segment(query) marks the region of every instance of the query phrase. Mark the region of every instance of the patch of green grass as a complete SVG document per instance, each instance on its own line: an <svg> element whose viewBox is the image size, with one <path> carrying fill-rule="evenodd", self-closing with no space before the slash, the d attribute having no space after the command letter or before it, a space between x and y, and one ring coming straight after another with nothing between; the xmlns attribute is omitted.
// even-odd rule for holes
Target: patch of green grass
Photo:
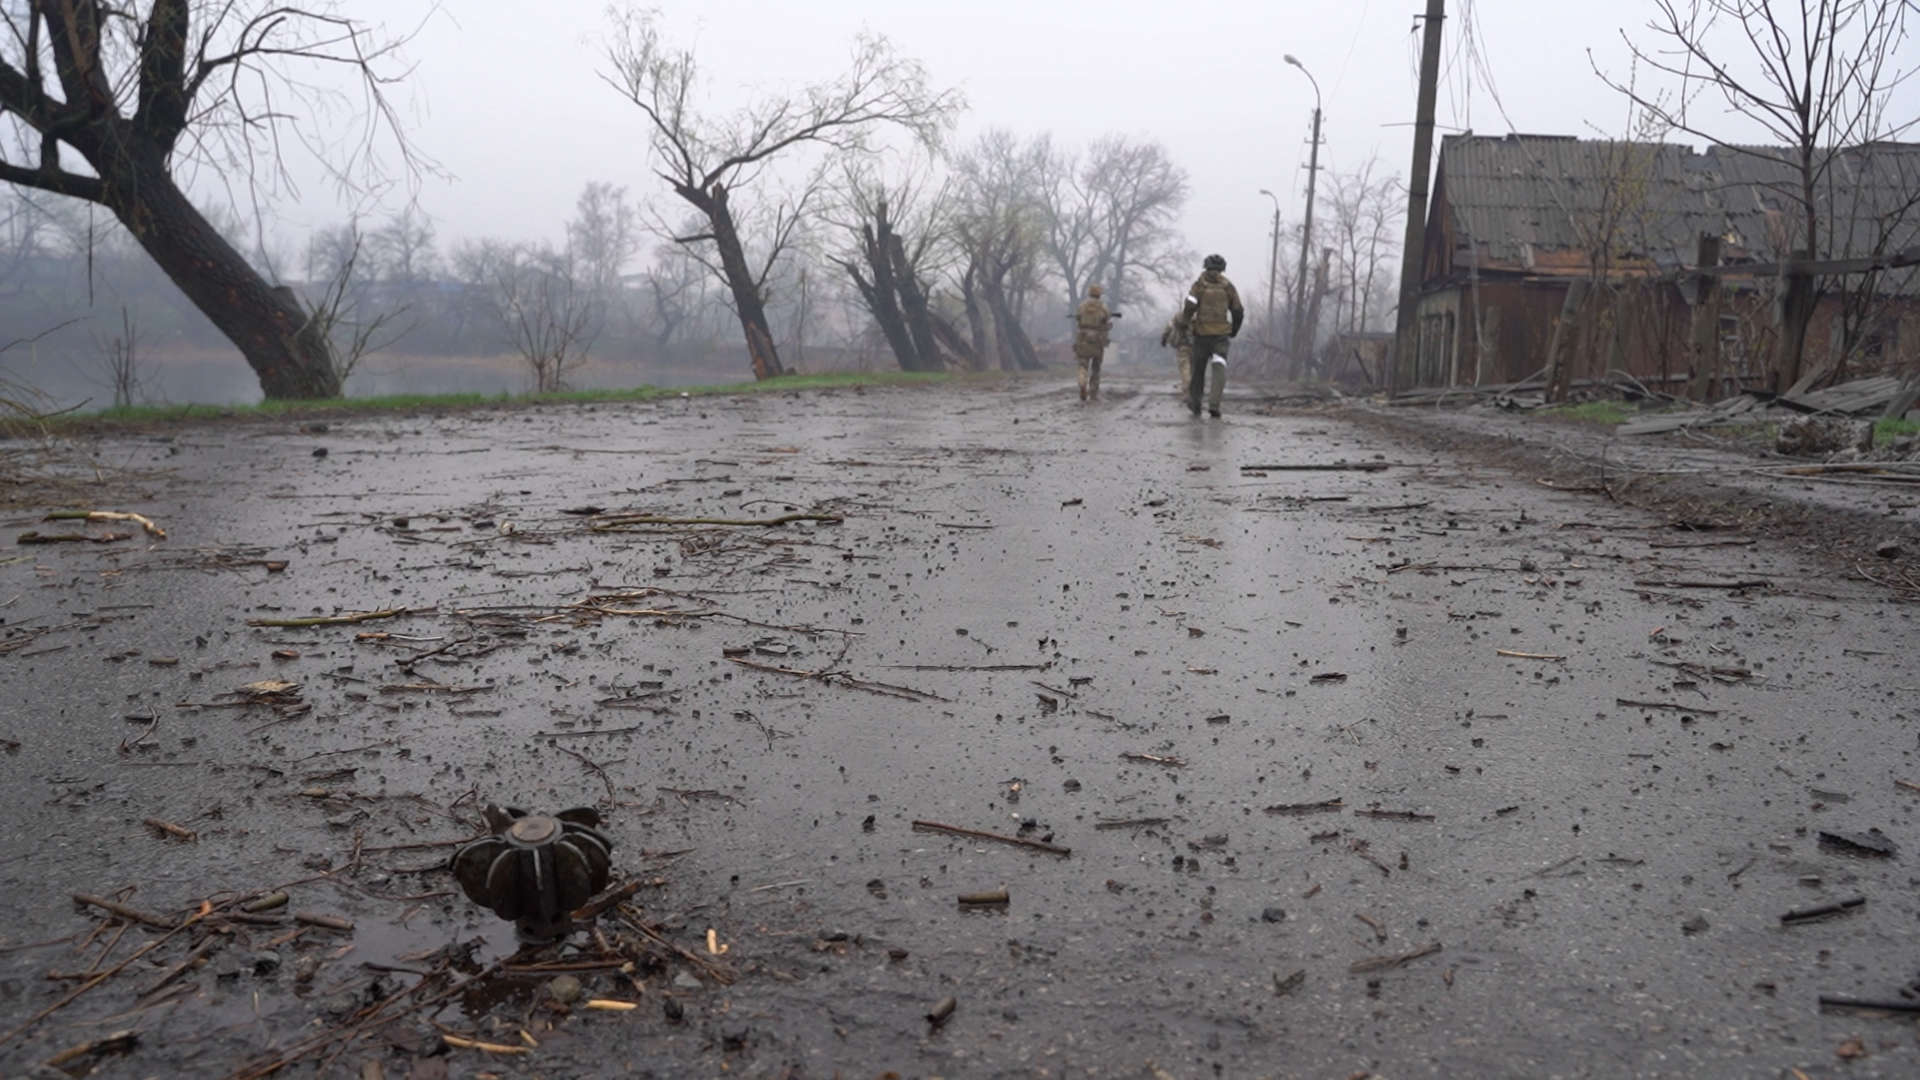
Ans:
<svg viewBox="0 0 1920 1080"><path fill-rule="evenodd" d="M269 400L247 405L146 405L113 408L49 418L48 427L91 428L257 417L314 416L393 411L448 410L558 403L632 402L684 396L706 396L862 387L935 384L953 380L955 376L945 373L888 372L838 372L809 375L790 375L762 381L682 387L639 386L630 388L570 390L537 394L402 394L366 397L298 400Z"/></svg>
<svg viewBox="0 0 1920 1080"><path fill-rule="evenodd" d="M1548 415L1581 422L1610 425L1618 425L1636 414L1624 402L1612 400L1597 400L1577 404L1557 407L1550 410Z"/></svg>
<svg viewBox="0 0 1920 1080"><path fill-rule="evenodd" d="M1889 443L1898 438L1916 435L1920 435L1920 422L1901 418L1887 418L1877 421L1875 429L1875 437L1876 445Z"/></svg>

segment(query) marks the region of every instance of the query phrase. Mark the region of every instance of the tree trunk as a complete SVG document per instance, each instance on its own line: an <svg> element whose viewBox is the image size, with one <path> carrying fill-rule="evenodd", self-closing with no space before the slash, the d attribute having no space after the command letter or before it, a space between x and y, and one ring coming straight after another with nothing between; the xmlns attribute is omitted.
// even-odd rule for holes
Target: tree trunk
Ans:
<svg viewBox="0 0 1920 1080"><path fill-rule="evenodd" d="M721 268L733 298L748 350L752 370L757 381L788 374L780 361L757 281L749 267L729 206L727 189L717 182L709 191L680 186L675 191L706 214L721 263Z"/></svg>
<svg viewBox="0 0 1920 1080"><path fill-rule="evenodd" d="M1571 364L1568 354L1576 351L1577 317L1589 287L1588 279L1580 278L1569 282L1559 317L1554 326L1548 349L1545 398L1548 403L1559 403L1565 400Z"/></svg>
<svg viewBox="0 0 1920 1080"><path fill-rule="evenodd" d="M939 371L945 366L937 348L926 294L906 256L903 243L899 236L889 231L886 251L907 324L924 370Z"/></svg>
<svg viewBox="0 0 1920 1080"><path fill-rule="evenodd" d="M996 357L995 344L988 332L987 322L980 303L980 282L981 276L977 261L970 264L962 279L962 299L972 341L974 370L986 370L993 366Z"/></svg>
<svg viewBox="0 0 1920 1080"><path fill-rule="evenodd" d="M871 230L866 230L865 253L875 278L870 283L859 266L850 260L842 263L857 287L870 313L881 330L901 370L908 372L922 370L917 350L895 301L894 284L890 270L883 256L877 263L874 259L875 247Z"/></svg>
<svg viewBox="0 0 1920 1080"><path fill-rule="evenodd" d="M330 344L324 332L290 288L273 286L232 246L179 189L156 154L129 146L106 160L121 165L103 178L104 202L171 281L236 346L257 377L266 399L337 398L341 389Z"/></svg>
<svg viewBox="0 0 1920 1080"><path fill-rule="evenodd" d="M985 299L994 322L995 332L1001 346L1003 366L1010 364L1012 369L1030 371L1039 370L1041 366L1030 341L1008 301L1004 284L1005 270L986 275L984 286Z"/></svg>
<svg viewBox="0 0 1920 1080"><path fill-rule="evenodd" d="M1304 355L1300 359L1302 373L1311 378L1318 366L1314 354L1314 342L1317 334L1323 298L1329 291L1328 280L1332 248L1324 248L1315 278L1312 298L1308 308L1307 320L1303 327L1303 336ZM1458 352L1456 348L1452 364L1457 372ZM1454 380L1450 373L1449 386Z"/></svg>
<svg viewBox="0 0 1920 1080"><path fill-rule="evenodd" d="M1778 390L1792 386L1800 380L1807 334L1817 305L1818 298L1813 277L1804 273L1788 273L1784 279L1784 292L1781 302L1781 330L1776 346L1772 388Z"/></svg>
<svg viewBox="0 0 1920 1080"><path fill-rule="evenodd" d="M945 318L929 313L929 320L935 339L952 359L951 364L971 370L981 370L983 366L975 350Z"/></svg>

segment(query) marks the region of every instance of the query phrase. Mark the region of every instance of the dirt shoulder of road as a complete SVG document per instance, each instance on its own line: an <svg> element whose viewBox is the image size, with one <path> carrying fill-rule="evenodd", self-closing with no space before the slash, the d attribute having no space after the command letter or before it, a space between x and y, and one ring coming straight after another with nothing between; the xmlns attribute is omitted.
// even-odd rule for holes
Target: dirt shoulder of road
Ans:
<svg viewBox="0 0 1920 1080"><path fill-rule="evenodd" d="M1547 486L1588 492L1595 498L1663 515L1679 530L1732 531L1788 542L1820 556L1845 575L1883 583L1907 598L1920 599L1920 484L1844 475L1797 476L1783 472L1782 466L1819 464L1770 456L1741 441L1690 442L1683 436L1619 437L1611 427L1483 408L1444 410L1355 406L1342 409L1342 418L1429 451L1461 454L1502 467Z"/></svg>

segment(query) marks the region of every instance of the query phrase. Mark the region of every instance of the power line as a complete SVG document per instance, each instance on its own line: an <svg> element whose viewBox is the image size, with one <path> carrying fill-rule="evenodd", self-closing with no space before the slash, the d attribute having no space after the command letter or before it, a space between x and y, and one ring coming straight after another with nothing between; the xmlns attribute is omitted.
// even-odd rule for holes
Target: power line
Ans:
<svg viewBox="0 0 1920 1080"><path fill-rule="evenodd" d="M1361 12L1348 50L1333 83L1332 97L1337 97L1359 41L1365 29L1370 9L1371 0L1364 0Z"/></svg>

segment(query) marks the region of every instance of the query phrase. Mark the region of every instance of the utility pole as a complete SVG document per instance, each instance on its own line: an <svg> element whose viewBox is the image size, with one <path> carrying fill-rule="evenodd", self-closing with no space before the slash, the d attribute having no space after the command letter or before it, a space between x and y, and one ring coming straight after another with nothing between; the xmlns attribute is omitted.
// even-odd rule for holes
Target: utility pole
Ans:
<svg viewBox="0 0 1920 1080"><path fill-rule="evenodd" d="M1314 87L1316 102L1312 117L1309 173L1294 304L1294 323L1289 350L1289 375L1296 380L1300 375L1305 356L1311 349L1312 328L1307 317L1307 271L1312 239L1312 229L1317 177L1317 159L1320 142L1322 113L1320 92L1317 81L1299 60L1290 53L1283 57L1285 62L1300 69Z"/></svg>
<svg viewBox="0 0 1920 1080"><path fill-rule="evenodd" d="M1260 188L1260 193L1269 197L1274 206L1271 234L1271 243L1266 312L1266 324L1263 330L1263 344L1271 346L1273 330L1277 325L1276 296L1277 264L1281 219L1279 201L1272 191Z"/></svg>
<svg viewBox="0 0 1920 1080"><path fill-rule="evenodd" d="M1415 356L1415 309L1424 268L1424 245L1441 40L1445 0L1427 0L1412 163L1409 175L1409 198L1396 326L1395 359L1388 372L1387 385L1390 394L1411 379Z"/></svg>
<svg viewBox="0 0 1920 1080"><path fill-rule="evenodd" d="M1301 300L1296 306L1296 320L1291 365L1294 378L1298 378L1306 355L1311 352L1314 327L1306 315L1306 278L1312 235L1317 173L1317 158L1321 127L1321 109L1316 105L1313 116L1307 199L1303 224L1299 265L1299 292Z"/></svg>

